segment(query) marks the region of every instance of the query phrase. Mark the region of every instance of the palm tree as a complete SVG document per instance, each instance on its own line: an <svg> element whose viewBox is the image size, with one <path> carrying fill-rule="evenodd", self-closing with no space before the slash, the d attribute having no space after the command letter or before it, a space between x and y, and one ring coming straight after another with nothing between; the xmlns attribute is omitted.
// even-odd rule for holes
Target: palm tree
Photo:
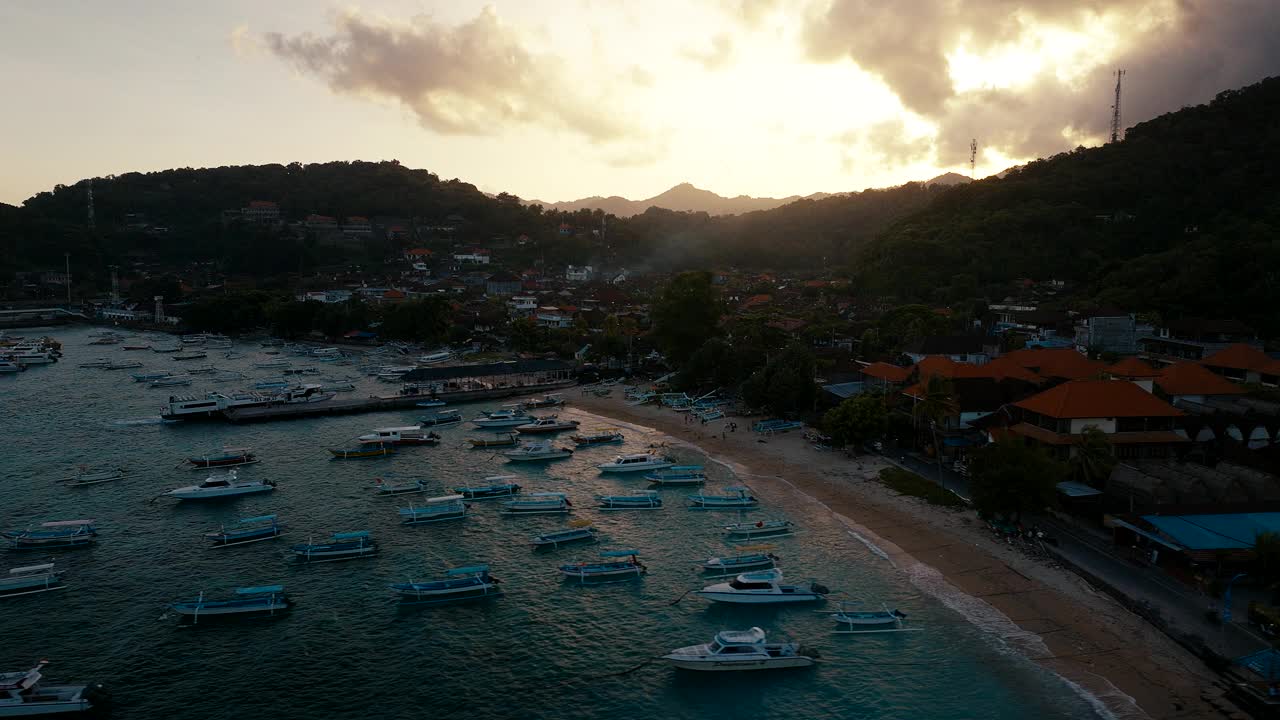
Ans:
<svg viewBox="0 0 1280 720"><path fill-rule="evenodd" d="M942 453L937 437L937 427L940 423L945 426L947 418L959 413L959 406L954 393L954 386L950 379L937 375L931 375L924 383L912 412L918 428L920 419L928 420L940 477L941 471Z"/></svg>
<svg viewBox="0 0 1280 720"><path fill-rule="evenodd" d="M1091 425L1085 427L1079 438L1074 444L1074 450L1070 463L1073 478L1087 485L1097 487L1108 478L1116 462L1112 449L1105 433L1095 426Z"/></svg>

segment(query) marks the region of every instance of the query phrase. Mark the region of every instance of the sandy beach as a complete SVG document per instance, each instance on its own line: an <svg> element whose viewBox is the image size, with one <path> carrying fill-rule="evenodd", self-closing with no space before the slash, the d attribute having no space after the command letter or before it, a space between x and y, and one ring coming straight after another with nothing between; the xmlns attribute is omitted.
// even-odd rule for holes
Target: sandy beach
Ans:
<svg viewBox="0 0 1280 720"><path fill-rule="evenodd" d="M571 397L571 403L587 412L662 431L735 468L752 486L789 485L816 500L815 512L832 512L846 527L885 551L886 559L908 581L927 592L944 582L948 593L931 592L956 604L986 603L1012 622L988 629L1010 645L1080 687L1116 718L1212 718L1225 716L1201 697L1206 690L1217 696L1223 688L1217 675L1162 633L1071 572L1030 557L995 540L971 511L948 511L893 492L873 479L885 464L879 456L848 457L811 448L797 432L765 438L749 431L750 419L729 418L704 425L686 423L683 415L655 406L627 407L618 389L610 398ZM737 421L738 432L720 434L727 421Z"/></svg>

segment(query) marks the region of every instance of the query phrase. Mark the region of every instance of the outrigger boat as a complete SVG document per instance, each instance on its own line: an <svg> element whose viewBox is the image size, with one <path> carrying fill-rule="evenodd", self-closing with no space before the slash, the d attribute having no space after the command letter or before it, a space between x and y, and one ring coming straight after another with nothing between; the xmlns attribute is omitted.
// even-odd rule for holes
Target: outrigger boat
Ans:
<svg viewBox="0 0 1280 720"><path fill-rule="evenodd" d="M602 472L627 473L664 469L672 467L674 463L671 459L652 453L641 453L616 456L612 461L596 466Z"/></svg>
<svg viewBox="0 0 1280 720"><path fill-rule="evenodd" d="M396 445L435 445L440 443L441 439L437 433L425 430L418 426L395 427L377 428L372 433L359 436L356 441L365 444L382 443Z"/></svg>
<svg viewBox="0 0 1280 720"><path fill-rule="evenodd" d="M723 531L731 540L735 538L744 539L755 539L784 537L794 535L796 531L794 524L787 520L762 520L754 522L747 522L732 524L724 527Z"/></svg>
<svg viewBox="0 0 1280 720"><path fill-rule="evenodd" d="M103 470L93 470L85 466L80 466L76 475L62 480L68 487L81 487L119 480L125 477L124 469L118 468Z"/></svg>
<svg viewBox="0 0 1280 720"><path fill-rule="evenodd" d="M385 482L383 478L379 477L374 479L375 493L379 497L426 493L427 489L426 485L422 480L418 480L411 483L396 485L392 485Z"/></svg>
<svg viewBox="0 0 1280 720"><path fill-rule="evenodd" d="M662 499L655 490L641 490L628 495L598 495L594 497L599 503L599 507L603 510L653 510L662 508Z"/></svg>
<svg viewBox="0 0 1280 720"><path fill-rule="evenodd" d="M178 615L190 619L193 624L198 623L201 619L222 618L251 615L262 616L273 616L285 613L292 608L293 602L286 596L282 585L261 586L237 588L230 599L206 599L203 591L194 599L174 601L168 608Z"/></svg>
<svg viewBox="0 0 1280 720"><path fill-rule="evenodd" d="M395 450L391 447L383 444L368 444L356 449L329 449L329 452L333 455L333 459L353 459L379 457L393 454Z"/></svg>
<svg viewBox="0 0 1280 720"><path fill-rule="evenodd" d="M637 578L646 573L646 566L637 559L638 551L633 549L604 551L599 554L604 558L621 558L617 560L593 563L568 564L560 566L559 571L567 578L575 579L584 584L591 582L615 582Z"/></svg>
<svg viewBox="0 0 1280 720"><path fill-rule="evenodd" d="M735 555L709 558L702 563L702 570L724 576L731 575L736 575L745 570L750 570L774 568L778 560L777 556L769 552L775 546L767 544L739 546Z"/></svg>
<svg viewBox="0 0 1280 720"><path fill-rule="evenodd" d="M480 439L468 438L467 441L473 448L515 447L519 444L518 436L514 433L506 433L504 436L492 439Z"/></svg>
<svg viewBox="0 0 1280 720"><path fill-rule="evenodd" d="M39 593L62 589L67 586L61 581L63 573L55 569L53 562L37 565L14 568L9 570L7 576L0 576L0 597L9 597Z"/></svg>
<svg viewBox="0 0 1280 720"><path fill-rule="evenodd" d="M534 549L557 548L561 545L578 542L593 542L597 539L598 531L591 524L590 520L580 520L570 523L570 527L536 536L530 541Z"/></svg>
<svg viewBox="0 0 1280 720"><path fill-rule="evenodd" d="M487 485L471 487L453 487L454 492L462 495L465 499L474 500L482 500L508 498L518 494L522 488L512 480L518 479L518 476L510 475L502 475L483 478Z"/></svg>
<svg viewBox="0 0 1280 720"><path fill-rule="evenodd" d="M464 497L459 494L430 498L425 500L423 505L400 509L401 524L408 525L415 525L454 520L465 519L470 506L464 502Z"/></svg>
<svg viewBox="0 0 1280 720"><path fill-rule="evenodd" d="M489 574L489 566L483 564L447 570L443 579L425 582L417 582L412 579L408 582L391 584L390 588L401 596L403 602L415 604L439 604L500 597L504 593L497 587L500 581Z"/></svg>
<svg viewBox="0 0 1280 720"><path fill-rule="evenodd" d="M427 408L441 407L447 405L446 401L436 399L430 400L420 401L414 404L416 407Z"/></svg>
<svg viewBox="0 0 1280 720"><path fill-rule="evenodd" d="M238 480L237 470L232 469L223 474L210 475L199 485L183 487L168 491L162 495L181 500L204 500L229 498L275 491L275 482L271 480Z"/></svg>
<svg viewBox="0 0 1280 720"><path fill-rule="evenodd" d="M741 486L726 487L726 494L713 494L699 493L688 496L688 503L692 509L708 510L727 509L739 510L759 507L759 500L751 495L748 488Z"/></svg>
<svg viewBox="0 0 1280 720"><path fill-rule="evenodd" d="M535 492L502 503L503 508L499 513L505 515L564 514L571 512L572 505L563 492Z"/></svg>
<svg viewBox="0 0 1280 720"><path fill-rule="evenodd" d="M586 434L570 436L571 438L578 446L588 446L617 443L624 441L624 436L618 429L602 429Z"/></svg>
<svg viewBox="0 0 1280 720"><path fill-rule="evenodd" d="M370 537L369 531L334 532L327 542L298 544L292 547L291 551L300 562L326 562L347 560L370 556L378 552L378 543Z"/></svg>
<svg viewBox="0 0 1280 720"><path fill-rule="evenodd" d="M95 708L106 706L109 702L109 695L101 684L85 685L41 685L43 668L49 663L42 659L35 668L25 671L0 673L0 717L22 717L42 715L62 715L87 712Z"/></svg>
<svg viewBox="0 0 1280 720"><path fill-rule="evenodd" d="M651 484L662 486L692 486L705 484L707 477L702 465L674 465L668 468L649 473L644 476Z"/></svg>
<svg viewBox="0 0 1280 720"><path fill-rule="evenodd" d="M521 434L541 434L556 433L576 429L580 423L573 420L559 420L555 415L538 418L531 423L515 426L515 431Z"/></svg>
<svg viewBox="0 0 1280 720"><path fill-rule="evenodd" d="M757 626L744 631L725 630L718 633L710 643L683 647L674 650L662 657L678 669L701 671L736 671L807 667L814 665L818 654L814 651L809 651L797 643L768 643L765 632Z"/></svg>
<svg viewBox="0 0 1280 720"><path fill-rule="evenodd" d="M740 574L728 582L710 585L693 593L715 602L735 604L774 604L821 601L830 592L826 587L811 581L806 583L792 585L782 583L783 577L779 568Z"/></svg>
<svg viewBox="0 0 1280 720"><path fill-rule="evenodd" d="M194 351L196 352L180 353L172 355L171 359L175 361L187 361L207 358L209 353L202 351Z"/></svg>
<svg viewBox="0 0 1280 720"><path fill-rule="evenodd" d="M564 406L566 402L561 394L549 394L539 398L530 399L519 403L525 409L537 409Z"/></svg>
<svg viewBox="0 0 1280 720"><path fill-rule="evenodd" d="M157 373L131 374L132 379L136 382L150 382L174 377L174 373L170 372L161 372Z"/></svg>
<svg viewBox="0 0 1280 720"><path fill-rule="evenodd" d="M841 602L839 611L829 616L838 623L839 628L833 634L863 634L922 631L923 628L914 627L910 628L904 627L903 620L908 616L896 609L890 609L884 605L882 610L864 611L852 611L845 608L847 603Z"/></svg>
<svg viewBox="0 0 1280 720"><path fill-rule="evenodd" d="M186 463L190 464L193 469L207 469L233 467L257 463L258 460L249 448L236 448L226 447L203 456L187 458Z"/></svg>
<svg viewBox="0 0 1280 720"><path fill-rule="evenodd" d="M41 523L40 530L30 529L19 531L7 531L0 533L8 542L11 550L20 551L39 551L57 549L87 547L96 540L97 532L92 519L53 521Z"/></svg>
<svg viewBox="0 0 1280 720"><path fill-rule="evenodd" d="M477 427L486 428L497 428L514 427L530 423L536 419L521 410L501 410L486 413L469 421Z"/></svg>
<svg viewBox="0 0 1280 720"><path fill-rule="evenodd" d="M285 534L285 524L278 521L277 516L273 514L240 519L229 527L224 523L217 532L206 533L204 537L212 542L212 547L219 548L252 543L274 539Z"/></svg>
<svg viewBox="0 0 1280 720"><path fill-rule="evenodd" d="M112 361L106 358L97 358L97 359L78 364L78 367L84 369L103 369L110 365Z"/></svg>
<svg viewBox="0 0 1280 720"><path fill-rule="evenodd" d="M159 388L181 386L188 386L192 384L192 379L188 377L176 376L171 376L154 380L147 384L149 388Z"/></svg>
<svg viewBox="0 0 1280 720"><path fill-rule="evenodd" d="M143 363L136 361L114 361L116 362L111 362L101 368L107 370L112 370L133 369L143 367Z"/></svg>
<svg viewBox="0 0 1280 720"><path fill-rule="evenodd" d="M573 449L565 447L558 447L548 442L541 441L526 443L515 450L501 453L510 461L517 462L549 461L571 457Z"/></svg>
<svg viewBox="0 0 1280 720"><path fill-rule="evenodd" d="M419 426L424 428L429 427L435 427L461 423L463 420L459 411L455 409L453 410L440 411L433 415L422 418L419 422Z"/></svg>

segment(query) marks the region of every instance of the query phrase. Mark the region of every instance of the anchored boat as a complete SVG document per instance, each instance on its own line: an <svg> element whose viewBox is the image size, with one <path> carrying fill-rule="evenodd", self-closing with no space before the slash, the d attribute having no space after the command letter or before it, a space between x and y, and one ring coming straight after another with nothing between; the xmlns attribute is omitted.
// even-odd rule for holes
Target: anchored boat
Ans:
<svg viewBox="0 0 1280 720"><path fill-rule="evenodd" d="M568 564L560 566L559 570L566 578L575 579L584 584L591 582L615 582L637 578L646 572L646 566L637 559L638 551L633 549L604 551L599 555L604 558L620 558L616 560L607 560L603 562Z"/></svg>
<svg viewBox="0 0 1280 720"><path fill-rule="evenodd" d="M463 420L459 411L455 409L453 410L440 411L434 414L421 419L419 422L420 427L427 428L461 423Z"/></svg>
<svg viewBox="0 0 1280 720"><path fill-rule="evenodd" d="M240 480L237 475L237 471L233 469L223 474L208 476L201 484L174 489L162 495L181 500L202 500L221 499L274 491L276 489L275 482L271 480Z"/></svg>
<svg viewBox="0 0 1280 720"><path fill-rule="evenodd" d="M652 453L617 455L612 461L596 466L601 472L625 473L658 470L671 467L675 464L671 459Z"/></svg>
<svg viewBox="0 0 1280 720"><path fill-rule="evenodd" d="M29 529L18 531L6 531L0 534L8 541L10 550L21 551L34 551L86 547L95 541L97 532L92 519L41 522L40 529Z"/></svg>
<svg viewBox="0 0 1280 720"><path fill-rule="evenodd" d="M236 448L226 447L202 456L187 458L186 462L197 469L226 468L256 463L258 460L249 448Z"/></svg>
<svg viewBox="0 0 1280 720"><path fill-rule="evenodd" d="M273 514L240 519L233 525L222 525L218 531L205 534L205 538L212 541L213 547L218 548L253 543L273 539L284 535L285 524L278 521L277 516Z"/></svg>
<svg viewBox="0 0 1280 720"><path fill-rule="evenodd" d="M507 433L500 437L489 439L482 439L468 438L467 441L473 449L480 448L513 447L517 446L519 442L517 434L513 433Z"/></svg>
<svg viewBox="0 0 1280 720"><path fill-rule="evenodd" d="M660 509L663 501L656 491L650 490L641 490L628 495L598 495L594 497L599 503L599 507L603 510L647 510Z"/></svg>
<svg viewBox="0 0 1280 720"><path fill-rule="evenodd" d="M521 426L536 420L522 410L499 410L486 413L469 421L476 426L483 428L500 428Z"/></svg>
<svg viewBox="0 0 1280 720"><path fill-rule="evenodd" d="M515 450L508 451L501 453L511 462L526 462L547 461L567 458L572 455L573 450L565 447L559 447L545 441L526 443Z"/></svg>
<svg viewBox="0 0 1280 720"><path fill-rule="evenodd" d="M41 660L34 669L26 671L0 673L0 717L21 717L41 715L61 715L86 712L109 704L109 695L101 684L85 685L42 685L42 671L49 661Z"/></svg>
<svg viewBox="0 0 1280 720"><path fill-rule="evenodd" d="M896 609L890 609L883 605L881 610L857 611L845 609L847 603L841 602L839 611L829 616L837 622L839 629L833 632L837 634L864 634L923 631L923 628L905 628L903 622L907 615Z"/></svg>
<svg viewBox="0 0 1280 720"><path fill-rule="evenodd" d="M353 459L379 457L393 454L395 450L391 447L383 444L367 444L359 448L353 449L329 449L329 452L333 455L333 459Z"/></svg>
<svg viewBox="0 0 1280 720"><path fill-rule="evenodd" d="M747 509L759 507L759 500L751 495L748 488L741 486L726 487L726 494L712 494L700 493L688 496L688 502L692 509L714 510L719 509Z"/></svg>
<svg viewBox="0 0 1280 720"><path fill-rule="evenodd" d="M0 576L0 597L9 597L39 593L62 589L67 586L61 581L63 573L55 569L53 562L43 564L10 569L7 576ZM0 717L4 713L0 711Z"/></svg>
<svg viewBox="0 0 1280 720"><path fill-rule="evenodd" d="M732 524L724 527L722 532L732 540L774 538L784 537L794 535L796 531L794 524L786 520L762 520L754 522L747 522Z"/></svg>
<svg viewBox="0 0 1280 720"><path fill-rule="evenodd" d="M471 487L453 487L454 492L470 500L481 500L507 498L514 496L520 492L521 487L513 481L519 478L513 475L500 475L483 478L487 485Z"/></svg>
<svg viewBox="0 0 1280 720"><path fill-rule="evenodd" d="M574 522L567 528L536 536L532 539L531 544L535 549L556 548L562 545L578 542L594 542L597 537L598 531L591 526L591 520L580 520Z"/></svg>
<svg viewBox="0 0 1280 720"><path fill-rule="evenodd" d="M561 394L549 394L541 397L527 400L519 404L525 409L537 409L564 406L566 402Z"/></svg>
<svg viewBox="0 0 1280 720"><path fill-rule="evenodd" d="M579 421L567 420L560 420L555 416L548 416L535 419L532 423L515 426L515 431L521 434L543 434L556 433L576 429L579 425Z"/></svg>
<svg viewBox="0 0 1280 720"><path fill-rule="evenodd" d="M705 484L707 476L702 465L674 465L668 468L648 473L644 476L651 484L659 486L693 486Z"/></svg>
<svg viewBox="0 0 1280 720"><path fill-rule="evenodd" d="M597 430L584 434L571 436L571 438L578 446L590 446L617 443L624 441L624 436L619 430L610 428Z"/></svg>
<svg viewBox="0 0 1280 720"><path fill-rule="evenodd" d="M743 631L724 630L718 633L710 643L684 647L673 650L663 658L679 669L702 671L735 671L806 667L814 665L819 654L813 651L807 651L797 643L768 643L765 631L758 627Z"/></svg>
<svg viewBox="0 0 1280 720"><path fill-rule="evenodd" d="M75 475L61 480L69 487L81 487L119 480L125 477L124 469L117 468L104 470L94 470L85 466L81 466Z"/></svg>
<svg viewBox="0 0 1280 720"><path fill-rule="evenodd" d="M205 619L245 616L273 616L285 613L292 608L293 603L284 593L285 588L281 585L262 586L237 588L232 597L224 599L207 599L202 591L195 599L174 601L169 608L178 615L191 620L193 624Z"/></svg>
<svg viewBox="0 0 1280 720"><path fill-rule="evenodd" d="M369 531L334 532L328 541L320 543L309 543L294 545L291 550L300 562L325 562L347 560L370 556L378 552L378 543L370 537Z"/></svg>
<svg viewBox="0 0 1280 720"><path fill-rule="evenodd" d="M356 441L366 444L419 445L438 445L441 439L437 433L425 430L418 426L404 426L396 427L377 428L372 433L359 436Z"/></svg>
<svg viewBox="0 0 1280 720"><path fill-rule="evenodd" d="M729 582L710 585L694 593L716 602L735 604L773 604L820 601L830 592L826 587L811 581L800 584L783 584L782 572L775 568L761 571L740 574Z"/></svg>
<svg viewBox="0 0 1280 720"><path fill-rule="evenodd" d="M386 483L383 478L379 477L374 479L375 492L378 497L425 493L427 489L425 484L421 479L410 483L395 485Z"/></svg>
<svg viewBox="0 0 1280 720"><path fill-rule="evenodd" d="M502 503L503 509L499 512L504 515L562 514L570 513L572 505L563 492L535 492Z"/></svg>
<svg viewBox="0 0 1280 720"><path fill-rule="evenodd" d="M405 583L389 584L390 588L401 596L403 602L417 604L441 604L499 597L503 594L497 586L501 582L489 574L489 566L484 564L451 569L446 572L444 577L435 581L419 582L412 580Z"/></svg>
<svg viewBox="0 0 1280 720"><path fill-rule="evenodd" d="M469 505L465 503L463 495L450 495L426 499L423 505L400 509L401 523L405 525L415 525L454 520L464 519L468 513Z"/></svg>

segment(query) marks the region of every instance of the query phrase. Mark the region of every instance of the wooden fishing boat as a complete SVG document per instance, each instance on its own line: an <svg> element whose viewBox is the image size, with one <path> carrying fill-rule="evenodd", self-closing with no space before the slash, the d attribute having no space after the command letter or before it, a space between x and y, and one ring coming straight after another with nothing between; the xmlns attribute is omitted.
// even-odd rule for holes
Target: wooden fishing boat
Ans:
<svg viewBox="0 0 1280 720"><path fill-rule="evenodd" d="M500 580L490 575L489 566L484 564L450 569L442 579L424 582L418 582L411 579L404 583L395 583L388 586L401 596L402 602L409 604L442 604L500 597L503 593L498 587Z"/></svg>
<svg viewBox="0 0 1280 720"><path fill-rule="evenodd" d="M598 531L591 524L590 520L581 520L570 523L570 527L536 536L530 542L535 549L553 549L565 544L581 542L593 542L597 539Z"/></svg>
<svg viewBox="0 0 1280 720"><path fill-rule="evenodd" d="M710 510L728 509L733 510L751 509L759 506L759 500L750 494L750 490L742 486L725 487L726 493L722 494L715 494L699 493L691 495L687 499L691 509Z"/></svg>
<svg viewBox="0 0 1280 720"><path fill-rule="evenodd" d="M233 467L257 463L258 460L250 448L240 448L226 447L202 456L190 457L185 461L194 469L205 469Z"/></svg>
<svg viewBox="0 0 1280 720"><path fill-rule="evenodd" d="M702 465L675 465L667 468L648 473L644 476L651 484L659 486L693 486L705 484L707 476Z"/></svg>
<svg viewBox="0 0 1280 720"><path fill-rule="evenodd" d="M760 520L755 522L747 522L732 524L724 527L723 531L731 540L735 538L750 539L776 538L794 535L796 531L794 524L787 520Z"/></svg>
<svg viewBox="0 0 1280 720"><path fill-rule="evenodd" d="M401 523L405 525L414 525L462 519L466 517L470 506L464 502L464 497L458 494L426 499L422 506L412 506L400 509Z"/></svg>
<svg viewBox="0 0 1280 720"><path fill-rule="evenodd" d="M480 500L508 498L520 493L521 486L512 481L519 477L512 475L503 475L483 478L487 485L467 487L453 487L454 492L470 500Z"/></svg>
<svg viewBox="0 0 1280 720"><path fill-rule="evenodd" d="M702 570L720 575L735 575L747 570L753 570L775 568L778 557L769 552L775 546L766 544L738 546L735 555L708 558L702 564Z"/></svg>
<svg viewBox="0 0 1280 720"><path fill-rule="evenodd" d="M55 565L51 563L9 569L8 575L0 576L0 597L11 597L45 592L63 589L67 586L62 581L62 572L55 569ZM4 713L0 712L0 718Z"/></svg>
<svg viewBox="0 0 1280 720"><path fill-rule="evenodd" d="M244 518L229 526L224 523L217 532L206 533L204 537L212 542L213 547L219 548L259 542L274 539L285 534L285 524L279 521L276 515L268 515Z"/></svg>
<svg viewBox="0 0 1280 720"><path fill-rule="evenodd" d="M468 438L467 442L474 448L516 447L519 443L518 436L514 433L508 433L497 438L485 439Z"/></svg>
<svg viewBox="0 0 1280 720"><path fill-rule="evenodd" d="M420 401L414 404L416 407L427 408L441 407L447 405L446 401L435 399L430 400Z"/></svg>
<svg viewBox="0 0 1280 720"><path fill-rule="evenodd" d="M92 519L41 522L40 529L30 529L15 531L6 531L0 534L8 542L10 550L21 551L38 551L87 547L96 540L97 532Z"/></svg>
<svg viewBox="0 0 1280 720"><path fill-rule="evenodd" d="M95 470L83 465L78 468L76 475L61 480L68 487L82 487L119 480L125 477L124 469L118 468L99 470Z"/></svg>
<svg viewBox="0 0 1280 720"><path fill-rule="evenodd" d="M224 599L207 599L202 591L197 598L175 601L169 605L170 610L184 619L189 619L194 624L202 620L221 619L250 616L276 616L289 611L293 605L292 601L286 596L282 585L237 588L232 597Z"/></svg>
<svg viewBox="0 0 1280 720"><path fill-rule="evenodd" d="M440 411L432 415L423 418L419 420L419 426L424 428L429 427L436 427L461 423L463 420L459 411L455 409L453 410Z"/></svg>
<svg viewBox="0 0 1280 720"><path fill-rule="evenodd" d="M571 512L572 505L563 492L536 492L503 502L500 514L509 516L520 515L549 514L566 514Z"/></svg>
<svg viewBox="0 0 1280 720"><path fill-rule="evenodd" d="M306 543L293 546L291 550L299 562L327 562L348 560L371 556L378 552L379 547L368 531L334 532L328 541L320 543Z"/></svg>
<svg viewBox="0 0 1280 720"><path fill-rule="evenodd" d="M192 380L190 377L176 376L172 376L153 380L147 384L152 388L159 388L181 386L188 386L192 384Z"/></svg>
<svg viewBox="0 0 1280 720"><path fill-rule="evenodd" d="M601 510L655 510L662 508L662 499L655 490L642 490L626 495L599 495L595 496Z"/></svg>
<svg viewBox="0 0 1280 720"><path fill-rule="evenodd" d="M374 484L375 494L380 497L385 497L409 494L418 494L425 493L427 489L426 485L421 479L410 483L394 485L386 483L383 478L379 477L374 479Z"/></svg>
<svg viewBox="0 0 1280 720"><path fill-rule="evenodd" d="M624 441L624 436L619 430L611 428L596 430L590 433L571 436L571 440L580 446L590 446L617 443Z"/></svg>
<svg viewBox="0 0 1280 720"><path fill-rule="evenodd" d="M602 562L567 564L559 567L559 572L567 578L577 580L583 584L616 582L638 578L646 572L646 566L637 559L638 551L633 549L604 551L600 553L601 558L610 558Z"/></svg>
<svg viewBox="0 0 1280 720"><path fill-rule="evenodd" d="M829 616L837 622L838 628L833 634L864 634L923 631L918 627L905 627L903 622L907 617L906 613L883 606L881 610L862 611L850 610L845 607L850 603L841 602L838 611Z"/></svg>
<svg viewBox="0 0 1280 720"><path fill-rule="evenodd" d="M548 394L539 398L535 398L523 401L520 404L524 409L529 410L564 406L566 402L562 395L558 394Z"/></svg>
<svg viewBox="0 0 1280 720"><path fill-rule="evenodd" d="M208 358L208 353L203 351L196 351L194 352L179 353L171 356L171 359L177 361L187 361Z"/></svg>
<svg viewBox="0 0 1280 720"><path fill-rule="evenodd" d="M394 454L394 448L383 444L375 445L371 444L354 449L329 449L329 452L333 455L333 459L354 459L380 457Z"/></svg>

